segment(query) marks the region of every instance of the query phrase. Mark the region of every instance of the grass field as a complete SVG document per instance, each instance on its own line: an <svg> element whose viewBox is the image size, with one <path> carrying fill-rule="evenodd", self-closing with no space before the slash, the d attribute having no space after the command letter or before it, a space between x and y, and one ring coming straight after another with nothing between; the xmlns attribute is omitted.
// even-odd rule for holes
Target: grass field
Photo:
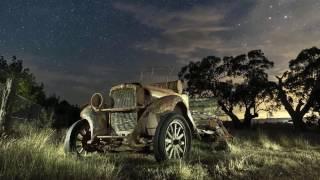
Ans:
<svg viewBox="0 0 320 180"><path fill-rule="evenodd" d="M148 155L132 153L121 153L93 154L85 158L69 157L64 155L62 145L64 132L56 132L50 129L38 130L25 125L19 128L15 137L1 137L0 142L0 179L309 179L320 179L320 132L301 133L293 132L291 127L286 127L282 125L276 125L268 126L264 125L252 130L231 131L235 138L230 144L231 152L218 152L212 151L209 144L194 141L193 146L191 159L187 162L175 161L176 162L156 163L152 154Z"/></svg>

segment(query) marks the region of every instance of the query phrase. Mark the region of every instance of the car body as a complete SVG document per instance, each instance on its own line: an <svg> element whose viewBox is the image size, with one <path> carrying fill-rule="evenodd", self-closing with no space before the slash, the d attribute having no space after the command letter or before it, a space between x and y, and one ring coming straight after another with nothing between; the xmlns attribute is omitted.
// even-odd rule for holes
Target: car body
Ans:
<svg viewBox="0 0 320 180"><path fill-rule="evenodd" d="M118 85L112 87L108 95L104 97L99 93L95 93L91 98L90 103L83 108L80 114L82 119L72 125L68 130L65 142L65 152L76 152L79 154L96 151L104 152L107 151L114 151L131 150L136 151L153 150L156 158L159 161L170 159L186 158L190 151L192 137L198 136L201 130L197 128L189 109L189 100L187 95L182 93L182 84L180 80L168 82L145 85L138 83L125 83Z"/></svg>

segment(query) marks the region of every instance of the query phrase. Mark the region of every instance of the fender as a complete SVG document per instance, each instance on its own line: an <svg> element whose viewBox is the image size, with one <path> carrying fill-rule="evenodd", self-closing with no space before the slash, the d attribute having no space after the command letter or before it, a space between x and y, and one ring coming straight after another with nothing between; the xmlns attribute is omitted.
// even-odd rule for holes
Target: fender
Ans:
<svg viewBox="0 0 320 180"><path fill-rule="evenodd" d="M143 113L138 121L138 125L137 126L133 132L133 135L140 136L138 135L143 135L154 136L155 132L156 129L160 120L160 117L165 114L170 112L177 111L177 113L181 113L185 118L190 128L193 132L197 133L196 126L189 110L188 105L187 98L186 101L183 97L176 95L168 95L170 96L165 96L156 100L146 108L146 109ZM178 107L179 109L176 108Z"/></svg>
<svg viewBox="0 0 320 180"><path fill-rule="evenodd" d="M98 135L106 135L107 133L108 122L107 117L108 117L106 112L98 111L94 111L90 105L88 105L81 111L80 116L83 119L87 121L88 121L90 127L91 135L91 140L95 140L93 139Z"/></svg>
<svg viewBox="0 0 320 180"><path fill-rule="evenodd" d="M75 127L79 124L82 123L83 120L79 120L74 123L72 125L67 131L64 143L64 152L67 153L71 152L72 150L70 144L71 138L73 137L71 137Z"/></svg>

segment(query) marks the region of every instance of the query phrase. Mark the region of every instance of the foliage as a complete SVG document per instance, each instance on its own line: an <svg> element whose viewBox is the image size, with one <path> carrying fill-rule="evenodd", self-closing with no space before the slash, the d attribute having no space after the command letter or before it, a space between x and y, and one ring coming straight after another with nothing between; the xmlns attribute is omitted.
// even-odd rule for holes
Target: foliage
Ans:
<svg viewBox="0 0 320 180"><path fill-rule="evenodd" d="M244 54L234 57L224 57L223 59L213 56L209 56L197 62L191 62L186 66L182 68L179 74L179 78L187 82L187 90L191 96L210 97L214 97L218 98L218 103L221 108L232 120L238 128L240 125L240 119L234 112L234 108L238 106L245 109L244 123L246 126L250 126L252 118L258 117L258 112L264 110L271 111L277 106L272 104L268 106L270 108L266 108L261 104L272 102L273 96L272 89L268 80L267 70L273 67L273 63L266 58L261 50L254 50Z"/></svg>
<svg viewBox="0 0 320 180"><path fill-rule="evenodd" d="M4 83L9 76L14 78L14 87L15 91L14 93L22 97L23 97L29 101L44 107L45 111L41 111L41 117L35 124L41 127L49 127L60 128L67 127L74 122L79 119L79 106L69 104L66 100L61 100L57 97L55 95L47 97L44 90L44 85L36 82L35 76L31 73L29 69L23 66L23 61L14 56L12 57L10 62L2 56L0 58L0 83ZM14 104L15 108L19 108L20 104Z"/></svg>
<svg viewBox="0 0 320 180"><path fill-rule="evenodd" d="M47 117L52 123L52 127L57 129L60 128L64 127L68 127L80 118L80 110L78 106L73 105L69 104L66 100L60 100L60 98L54 95L47 98L46 102L44 105L45 109L46 107L47 112L49 112Z"/></svg>
<svg viewBox="0 0 320 180"><path fill-rule="evenodd" d="M292 119L297 129L305 129L305 124L303 121L304 117L314 106L316 110L317 108L316 100L319 99L320 83L320 51L317 47L313 47L308 49L303 50L299 53L297 57L289 62L289 70L284 73L281 77L276 77L278 78L278 82L276 86L278 91L278 98L284 106L288 112Z"/></svg>
<svg viewBox="0 0 320 180"><path fill-rule="evenodd" d="M14 56L11 58L11 62L8 63L8 59L7 61L2 55L0 58L0 83L4 83L6 80L8 76L10 76L14 78L15 83L16 93L30 100L39 104L41 104L45 101L45 97L44 88L43 84L38 84L35 79L34 75L32 74L28 68L24 68L23 65L23 61Z"/></svg>

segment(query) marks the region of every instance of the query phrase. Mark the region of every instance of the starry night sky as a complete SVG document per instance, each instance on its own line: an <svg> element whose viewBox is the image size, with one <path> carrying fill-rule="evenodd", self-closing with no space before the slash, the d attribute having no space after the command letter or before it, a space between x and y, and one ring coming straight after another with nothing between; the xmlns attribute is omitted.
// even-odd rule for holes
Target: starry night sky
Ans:
<svg viewBox="0 0 320 180"><path fill-rule="evenodd" d="M195 61L209 55L237 55L253 49L262 49L269 58L275 62L275 67L270 73L274 75L283 72L289 60L295 57L302 49L320 45L320 0L224 0L212 0L208 1L194 0L148 0L122 1L92 0L0 0L0 54L9 57L15 55L24 60L25 65L35 74L38 81L44 83L46 91L50 94L55 94L74 103L82 104L88 100L94 91L106 91L112 85L123 82L140 81L162 81L168 79L175 79L180 67L191 61Z"/></svg>

